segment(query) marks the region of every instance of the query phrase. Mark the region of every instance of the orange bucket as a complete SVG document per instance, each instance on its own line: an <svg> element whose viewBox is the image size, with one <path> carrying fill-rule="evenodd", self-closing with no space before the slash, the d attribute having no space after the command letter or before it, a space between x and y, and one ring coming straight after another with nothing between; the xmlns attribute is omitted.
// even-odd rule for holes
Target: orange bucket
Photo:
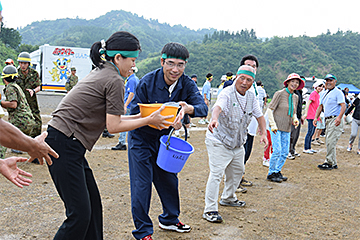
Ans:
<svg viewBox="0 0 360 240"><path fill-rule="evenodd" d="M159 109L160 109L163 104L162 103L144 104L138 103L138 104L140 108L141 117L146 117L150 115L155 111ZM175 120L178 109L178 106L172 106L166 105L164 109L162 110L160 114L163 116L164 116L174 115L175 116L167 120L168 122L172 122ZM157 129L154 125L151 125L149 124L150 127Z"/></svg>

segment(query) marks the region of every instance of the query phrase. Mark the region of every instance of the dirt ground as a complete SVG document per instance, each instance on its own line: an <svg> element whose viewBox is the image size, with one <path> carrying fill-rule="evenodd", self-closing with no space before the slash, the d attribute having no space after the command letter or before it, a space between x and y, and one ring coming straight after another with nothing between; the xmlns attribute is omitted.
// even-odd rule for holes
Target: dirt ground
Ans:
<svg viewBox="0 0 360 240"><path fill-rule="evenodd" d="M360 186L360 158L354 150L350 153L346 151L351 125L345 125L345 131L338 143L337 148L338 169L329 171L321 171L316 166L323 162L326 152L325 146L313 148L320 151L313 155L306 155L302 152L307 126L303 125L297 149L302 155L294 160L287 160L282 172L289 180L282 183L274 183L266 180L267 168L262 165L263 146L259 144L259 137L255 138L253 151L250 159L246 166L246 178L254 183L245 194L237 193L239 199L247 202L245 208L236 208L219 206L219 210L225 221L220 224L210 223L202 219L205 189L209 171L206 147L204 143L205 131L196 131L193 127L189 141L195 148L195 152L191 155L179 177L181 208L180 220L192 226L192 231L188 233L167 232L158 228L158 216L162 210L158 196L154 188L150 213L154 226L154 239L211 239L215 240L226 239L360 239L359 227L360 223ZM65 209L54 187L46 166L23 163L19 167L31 173L33 182L28 188L20 189L0 176L0 239L52 239L65 217ZM113 151L109 149L117 143L117 134L114 139L100 138L93 151L87 153L87 158L95 175L102 198L104 222L104 240L133 239L131 232L134 228L130 208L129 177L127 155L127 151ZM42 114L50 114L51 110L43 107ZM51 118L43 116L44 124ZM194 124L199 119L193 119ZM223 186L221 183L220 194ZM11 155L9 150L7 156Z"/></svg>

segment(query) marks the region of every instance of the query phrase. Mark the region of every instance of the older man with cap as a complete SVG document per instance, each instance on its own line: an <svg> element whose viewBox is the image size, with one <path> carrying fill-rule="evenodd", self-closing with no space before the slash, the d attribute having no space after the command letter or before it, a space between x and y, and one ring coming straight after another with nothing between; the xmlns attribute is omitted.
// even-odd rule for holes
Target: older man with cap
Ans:
<svg viewBox="0 0 360 240"><path fill-rule="evenodd" d="M254 93L248 90L254 82L256 70L250 66L244 65L239 68L236 79L230 87L223 89L222 93L218 97L212 111L212 118L207 130L205 143L207 147L209 159L210 172L207 184L205 198L205 206L203 218L210 222L222 222L222 218L218 211L218 207L217 203L220 183L223 176L225 173L225 186L219 204L223 206L240 207L245 206L245 202L238 200L235 192L244 172L244 154L245 156L244 144L246 140L248 126L253 116L257 119L260 127L261 137L260 142L267 144L266 129L266 125L264 117L257 101L254 101L256 97Z"/></svg>
<svg viewBox="0 0 360 240"><path fill-rule="evenodd" d="M346 109L344 95L341 90L336 87L337 79L333 74L327 74L325 78L326 84L326 91L320 100L320 104L316 111L315 118L316 120L320 115L321 111L324 110L324 114L326 123L326 142L327 152L325 162L322 164L318 165L318 168L322 170L330 170L338 168L337 164L336 155L336 145L342 133L343 127L343 115ZM314 120L313 124L315 127L317 123Z"/></svg>

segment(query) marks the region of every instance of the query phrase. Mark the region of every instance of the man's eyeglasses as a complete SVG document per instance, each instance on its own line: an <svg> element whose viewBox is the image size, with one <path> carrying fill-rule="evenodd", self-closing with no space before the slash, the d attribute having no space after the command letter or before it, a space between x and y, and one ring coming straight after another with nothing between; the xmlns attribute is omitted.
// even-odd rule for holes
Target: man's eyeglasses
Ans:
<svg viewBox="0 0 360 240"><path fill-rule="evenodd" d="M167 61L164 61L166 65L170 68L174 68L175 66L179 69L184 69L186 64L184 63L175 64L175 63Z"/></svg>

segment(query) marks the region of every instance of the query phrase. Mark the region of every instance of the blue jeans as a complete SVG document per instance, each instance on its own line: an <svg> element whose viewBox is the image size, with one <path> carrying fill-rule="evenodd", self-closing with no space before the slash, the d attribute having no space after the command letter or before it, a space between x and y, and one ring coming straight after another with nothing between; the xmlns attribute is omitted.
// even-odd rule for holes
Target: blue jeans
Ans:
<svg viewBox="0 0 360 240"><path fill-rule="evenodd" d="M126 144L126 140L127 132L120 132L119 137L119 144L120 142L123 146L124 145ZM130 110L131 109L127 108L125 115L130 115Z"/></svg>
<svg viewBox="0 0 360 240"><path fill-rule="evenodd" d="M268 175L270 175L274 173L280 172L282 168L285 163L287 156L289 152L290 138L290 132L286 132L277 130L276 134L271 131L270 132L273 150L273 152L270 159L270 163Z"/></svg>
<svg viewBox="0 0 360 240"><path fill-rule="evenodd" d="M315 127L314 125L313 127L313 121L315 120L311 119L307 119L308 123L308 131L305 137L304 149L306 150L311 149L311 143L312 137L314 133L316 128Z"/></svg>

